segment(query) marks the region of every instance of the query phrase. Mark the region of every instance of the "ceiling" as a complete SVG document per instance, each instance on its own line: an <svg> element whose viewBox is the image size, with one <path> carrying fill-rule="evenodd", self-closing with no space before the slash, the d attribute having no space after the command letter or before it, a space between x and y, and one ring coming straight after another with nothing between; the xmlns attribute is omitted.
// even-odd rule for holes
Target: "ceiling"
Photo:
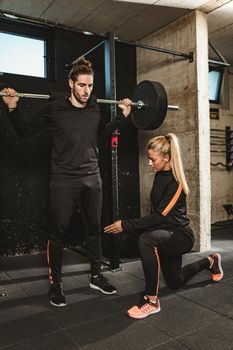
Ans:
<svg viewBox="0 0 233 350"><path fill-rule="evenodd" d="M104 34L108 32L114 33L119 39L136 41L140 40L159 29L195 9L202 11L208 14L209 29L209 38L213 45L233 67L233 52L232 48L233 34L233 0L156 0L132 0L125 1L121 0L39 0L0 0L0 15L8 14L13 15L22 19L28 19L66 27L79 31L85 31L100 34ZM210 55L215 59L217 58L211 51ZM175 44L173 50L176 50Z"/></svg>

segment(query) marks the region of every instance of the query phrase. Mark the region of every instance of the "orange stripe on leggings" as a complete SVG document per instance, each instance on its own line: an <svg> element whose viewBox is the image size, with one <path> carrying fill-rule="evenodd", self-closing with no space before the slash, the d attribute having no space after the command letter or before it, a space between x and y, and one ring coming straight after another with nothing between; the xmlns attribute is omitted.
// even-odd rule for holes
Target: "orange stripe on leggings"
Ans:
<svg viewBox="0 0 233 350"><path fill-rule="evenodd" d="M181 185L179 185L177 190L175 194L165 209L163 210L162 215L165 216L169 213L169 211L173 208L177 201L182 191L182 189Z"/></svg>
<svg viewBox="0 0 233 350"><path fill-rule="evenodd" d="M157 281L156 291L156 295L158 295L159 284L160 278L160 260L157 249L158 248L154 247L154 250L157 261L158 268Z"/></svg>
<svg viewBox="0 0 233 350"><path fill-rule="evenodd" d="M50 240L48 240L47 247L47 260L48 264L49 278L49 283L52 284L53 284L52 272L50 266L50 261L49 252Z"/></svg>

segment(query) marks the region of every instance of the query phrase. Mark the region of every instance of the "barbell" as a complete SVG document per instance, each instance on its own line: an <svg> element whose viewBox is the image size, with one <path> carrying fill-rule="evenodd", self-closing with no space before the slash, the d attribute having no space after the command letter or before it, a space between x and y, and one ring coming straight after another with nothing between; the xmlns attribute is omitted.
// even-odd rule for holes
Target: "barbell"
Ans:
<svg viewBox="0 0 233 350"><path fill-rule="evenodd" d="M151 130L157 129L163 122L167 113L167 110L178 110L180 106L172 105L168 105L167 96L166 90L163 85L159 82L144 80L139 83L134 90L131 104L134 108L132 112L132 121L135 126L140 129ZM67 95L64 93L51 93L47 95L40 94L22 93L17 93L18 97L28 98L47 99L55 99L62 96ZM122 103L120 100L98 99L97 97L96 101L97 103L110 104L116 104L118 105ZM0 91L0 96L7 96L7 93Z"/></svg>

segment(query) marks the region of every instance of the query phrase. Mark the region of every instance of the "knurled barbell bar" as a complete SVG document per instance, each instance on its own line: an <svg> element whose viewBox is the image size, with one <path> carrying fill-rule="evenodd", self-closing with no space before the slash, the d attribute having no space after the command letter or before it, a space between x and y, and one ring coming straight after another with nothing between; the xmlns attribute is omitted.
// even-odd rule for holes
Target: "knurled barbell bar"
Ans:
<svg viewBox="0 0 233 350"><path fill-rule="evenodd" d="M137 85L134 91L131 106L135 107L132 113L132 121L135 126L140 129L151 130L158 128L163 122L165 118L168 109L171 110L178 110L179 106L172 105L168 105L167 98L167 94L165 89L161 83L147 80L144 80ZM21 93L17 93L18 97L28 98L49 99L54 99L67 95L64 93L57 92L52 93L45 95L41 94ZM110 104L115 104L119 105L121 101L105 99L98 99L97 97L96 101L97 103ZM0 96L8 96L5 92L0 91Z"/></svg>

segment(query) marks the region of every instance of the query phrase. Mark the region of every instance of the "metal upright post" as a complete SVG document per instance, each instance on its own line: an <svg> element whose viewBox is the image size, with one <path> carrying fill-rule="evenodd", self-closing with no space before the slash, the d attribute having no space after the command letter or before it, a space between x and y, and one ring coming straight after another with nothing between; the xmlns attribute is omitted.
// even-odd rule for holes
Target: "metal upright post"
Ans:
<svg viewBox="0 0 233 350"><path fill-rule="evenodd" d="M116 100L116 75L115 52L115 41L113 33L107 33L108 39L105 39L105 88L106 98ZM111 148L112 170L112 199L113 221L116 221L119 217L119 202L118 179L118 141L119 133L117 129L112 135L111 142ZM112 241L110 256L110 269L114 271L119 269L119 251L118 236L113 234L110 238ZM112 104L110 108L111 120L115 119L117 115L117 105Z"/></svg>

